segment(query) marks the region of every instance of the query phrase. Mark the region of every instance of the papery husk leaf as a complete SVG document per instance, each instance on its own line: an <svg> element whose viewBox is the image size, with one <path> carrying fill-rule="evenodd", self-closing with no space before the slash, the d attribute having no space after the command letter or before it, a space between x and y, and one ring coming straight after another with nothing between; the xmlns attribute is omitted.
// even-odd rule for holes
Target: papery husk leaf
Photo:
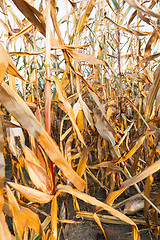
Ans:
<svg viewBox="0 0 160 240"><path fill-rule="evenodd" d="M42 167L39 166L34 163L29 161L26 158L25 160L25 164L27 168L29 175L33 183L37 188L45 193L49 194L49 196L52 192L52 189L50 180L48 176L45 171L44 171Z"/></svg>
<svg viewBox="0 0 160 240"><path fill-rule="evenodd" d="M7 182L10 186L14 188L18 191L25 197L30 201L32 202L36 202L41 203L43 204L51 201L53 197L52 196L45 193L39 191L35 189L28 187L26 187L22 185L15 183L11 182Z"/></svg>
<svg viewBox="0 0 160 240"><path fill-rule="evenodd" d="M21 125L33 135L37 140L37 141L43 148L51 160L52 161L61 169L64 174L79 190L83 190L85 185L85 183L74 171L64 158L61 153L57 145L44 129L35 117L31 111L22 99L4 82L0 85L0 101L7 109L18 121Z"/></svg>

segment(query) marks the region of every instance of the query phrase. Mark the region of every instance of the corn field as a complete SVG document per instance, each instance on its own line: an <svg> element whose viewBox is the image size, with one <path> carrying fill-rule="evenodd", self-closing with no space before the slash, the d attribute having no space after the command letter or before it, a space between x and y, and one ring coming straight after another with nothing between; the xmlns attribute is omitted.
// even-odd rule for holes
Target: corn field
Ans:
<svg viewBox="0 0 160 240"><path fill-rule="evenodd" d="M139 225L143 225L150 234L150 239L159 239L160 189L159 181L160 177L160 107L160 54L159 50L160 42L160 4L158 0L145 1L141 0L80 0L60 0L0 0L0 154L0 239L5 240L59 240L63 234L63 225L78 224L66 216L58 203L70 195L76 216L80 220L95 222L101 229L104 239L108 239L103 228L103 223L118 224L127 224L132 226L132 240L141 240ZM94 211L81 211L81 201L94 206ZM104 192L103 199L99 199L100 192ZM45 208L46 204L50 210L45 214ZM10 224L6 219L8 215L12 220Z"/></svg>

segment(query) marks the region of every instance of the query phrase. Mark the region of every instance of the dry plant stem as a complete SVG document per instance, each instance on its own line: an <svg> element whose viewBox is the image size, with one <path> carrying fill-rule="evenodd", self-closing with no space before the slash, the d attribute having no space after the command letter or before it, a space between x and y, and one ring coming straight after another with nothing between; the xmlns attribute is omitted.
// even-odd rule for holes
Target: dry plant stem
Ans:
<svg viewBox="0 0 160 240"><path fill-rule="evenodd" d="M50 136L51 134L51 81L49 80L50 78L50 57L51 45L50 38L51 34L50 25L50 0L47 0L46 3L46 77L45 94L45 124L46 130ZM55 193L55 182L54 169L53 164L51 160L49 160L49 164L52 176L53 188L53 193Z"/></svg>
<svg viewBox="0 0 160 240"><path fill-rule="evenodd" d="M50 119L51 113L51 83L49 79L50 79L50 53L51 49L50 36L50 2L51 1L47 0L46 5L46 39L46 78L45 95L45 122L46 130L50 136L51 134L51 117Z"/></svg>
<svg viewBox="0 0 160 240"><path fill-rule="evenodd" d="M120 30L118 26L118 61L119 77L119 95L123 94L122 93L122 79L121 64L121 53L120 49L121 47L121 43ZM122 99L119 99L119 104L120 114L121 114L123 110L122 107ZM118 14L118 22L119 24L120 14L120 9L119 7ZM120 0L118 0L118 4L120 7Z"/></svg>

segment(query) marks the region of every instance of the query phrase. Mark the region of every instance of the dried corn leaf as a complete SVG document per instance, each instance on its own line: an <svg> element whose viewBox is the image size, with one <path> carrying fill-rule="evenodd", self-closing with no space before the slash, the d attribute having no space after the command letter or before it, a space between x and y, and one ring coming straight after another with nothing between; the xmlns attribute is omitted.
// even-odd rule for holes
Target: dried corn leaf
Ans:
<svg viewBox="0 0 160 240"><path fill-rule="evenodd" d="M144 57L145 57L149 56L147 55L150 54L152 45L157 39L157 33L155 30L152 35L149 39L147 43L145 48Z"/></svg>
<svg viewBox="0 0 160 240"><path fill-rule="evenodd" d="M51 208L51 227L52 231L51 240L57 240L57 219L58 221L57 216L57 197L55 196L53 196Z"/></svg>
<svg viewBox="0 0 160 240"><path fill-rule="evenodd" d="M10 188L6 185L7 194L8 198L9 206L12 212L14 223L16 227L16 230L20 239L24 238L23 237L24 230L25 226L25 218L23 218L23 216L19 206Z"/></svg>
<svg viewBox="0 0 160 240"><path fill-rule="evenodd" d="M66 109L72 123L77 133L79 139L85 146L85 143L82 135L79 130L78 126L77 126L74 113L72 108L69 102L63 94L62 88L60 82L58 78L54 76L54 78L56 85L57 92L60 100L61 101L63 102L65 109Z"/></svg>
<svg viewBox="0 0 160 240"><path fill-rule="evenodd" d="M137 10L147 15L160 19L160 15L159 14L152 11L146 7L141 5L137 0L125 0L127 3Z"/></svg>
<svg viewBox="0 0 160 240"><path fill-rule="evenodd" d="M131 178L122 183L122 184L119 190L113 192L109 194L106 201L108 204L112 204L115 199L124 191L125 191L125 189L141 181L145 178L146 178L152 174L156 172L160 169L160 160L157 161L145 169L145 170Z"/></svg>
<svg viewBox="0 0 160 240"><path fill-rule="evenodd" d="M93 217L94 219L101 229L106 240L107 240L105 232L103 228L100 220L97 214L95 213L94 212Z"/></svg>
<svg viewBox="0 0 160 240"><path fill-rule="evenodd" d="M45 193L49 194L49 196L52 192L52 189L50 180L48 176L45 171L44 171L42 167L39 166L34 163L29 161L26 158L25 160L25 164L28 171L30 177L33 183L37 188Z"/></svg>
<svg viewBox="0 0 160 240"><path fill-rule="evenodd" d="M38 142L44 149L47 154L54 163L61 169L64 174L79 190L83 190L85 185L85 183L74 171L63 157L57 145L40 124L31 111L25 103L6 83L2 82L0 86L0 101L7 109L19 122L23 127L27 130L36 138Z"/></svg>
<svg viewBox="0 0 160 240"><path fill-rule="evenodd" d="M94 131L94 125L91 114L89 113L91 112L87 105L86 104L82 99L81 95L79 95L79 100L84 114L89 124Z"/></svg>
<svg viewBox="0 0 160 240"><path fill-rule="evenodd" d="M159 65L156 70L154 76L154 81L152 87L150 88L147 102L145 114L146 118L149 118L153 109L154 99L155 101L156 96L160 86L160 65Z"/></svg>
<svg viewBox="0 0 160 240"><path fill-rule="evenodd" d="M1 238L3 235L3 240L14 240L15 239L11 234L8 228L8 226L6 222L5 217L3 212L0 212L0 230Z"/></svg>
<svg viewBox="0 0 160 240"><path fill-rule="evenodd" d="M150 35L153 33L149 32L141 32L133 30L132 29L121 26L108 17L106 15L105 17L106 19L115 25L120 29L122 30L130 33L138 36L143 36Z"/></svg>
<svg viewBox="0 0 160 240"><path fill-rule="evenodd" d="M124 210L123 210L125 214L130 215L135 214L137 212L142 210L144 206L144 200L142 199L135 199L131 201L128 201L125 205Z"/></svg>
<svg viewBox="0 0 160 240"><path fill-rule="evenodd" d="M140 239L139 232L137 227L135 223L129 218L123 214L116 210L110 206L100 201L95 198L88 195L84 193L82 193L76 190L69 186L59 185L57 187L57 195L61 192L65 192L70 194L86 202L96 206L102 208L123 221L135 227L135 231L137 232L137 238L133 238L136 240Z"/></svg>
<svg viewBox="0 0 160 240"><path fill-rule="evenodd" d="M3 81L3 78L6 71L8 68L8 73L12 75L21 79L22 80L24 80L20 74L19 73L15 65L10 58L9 54L6 51L3 47L1 43L0 44L0 63L1 67L0 78L0 82Z"/></svg>
<svg viewBox="0 0 160 240"><path fill-rule="evenodd" d="M5 171L5 164L3 152L4 144L4 137L3 135L2 120L0 115L0 213L1 213L3 208L4 202L3 193L4 189L4 185Z"/></svg>
<svg viewBox="0 0 160 240"><path fill-rule="evenodd" d="M26 187L22 185L15 183L11 182L7 182L10 186L14 188L18 191L25 197L30 201L32 202L45 203L50 202L52 200L52 196L45 193L39 191L35 189L29 188L31 187Z"/></svg>
<svg viewBox="0 0 160 240"><path fill-rule="evenodd" d="M73 59L77 62L88 62L92 64L100 64L104 66L106 66L106 62L103 61L94 57L94 56L87 54L80 53L71 51L70 49L69 52L69 53L72 58L75 58Z"/></svg>
<svg viewBox="0 0 160 240"><path fill-rule="evenodd" d="M23 217L25 220L25 225L30 228L34 230L35 232L43 235L44 234L42 228L40 220L38 214L37 214L29 209L25 207L21 206L20 205L21 212L23 216Z"/></svg>
<svg viewBox="0 0 160 240"><path fill-rule="evenodd" d="M118 164L127 160L136 152L143 143L143 142L147 136L154 133L156 131L146 131L136 142L136 143L132 149L125 155L120 158L117 163Z"/></svg>
<svg viewBox="0 0 160 240"><path fill-rule="evenodd" d="M100 119L97 115L94 115L95 125L98 132L101 136L103 138L110 142L113 147L115 144L115 140L113 135L111 131L105 127L104 123Z"/></svg>
<svg viewBox="0 0 160 240"><path fill-rule="evenodd" d="M76 31L77 33L81 34L85 26L85 24L86 24L91 13L95 4L96 0L90 0L83 15L81 17L78 23Z"/></svg>

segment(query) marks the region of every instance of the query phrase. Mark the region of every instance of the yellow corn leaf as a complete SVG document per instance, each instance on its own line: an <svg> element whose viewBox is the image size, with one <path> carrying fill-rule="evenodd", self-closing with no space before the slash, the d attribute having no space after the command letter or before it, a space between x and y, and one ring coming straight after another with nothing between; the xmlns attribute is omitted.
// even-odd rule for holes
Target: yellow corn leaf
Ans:
<svg viewBox="0 0 160 240"><path fill-rule="evenodd" d="M8 198L9 206L12 212L14 223L16 227L16 230L20 239L24 238L23 237L24 230L25 226L25 219L24 219L19 206L10 188L6 185L7 194Z"/></svg>
<svg viewBox="0 0 160 240"><path fill-rule="evenodd" d="M44 150L52 161L57 165L64 174L79 190L83 190L85 186L85 182L79 176L71 167L64 158L61 153L57 145L54 141L48 134L38 121L34 115L23 100L19 97L19 95L15 92L4 82L2 82L0 86L0 101L12 115L16 118L19 123L35 137L38 143L42 146Z"/></svg>
<svg viewBox="0 0 160 240"><path fill-rule="evenodd" d="M34 163L29 161L26 158L25 160L25 164L27 168L29 175L33 183L37 188L45 193L49 194L49 196L52 192L52 189L50 180L48 176L45 171L44 171L42 167L39 166Z"/></svg>
<svg viewBox="0 0 160 240"><path fill-rule="evenodd" d="M92 169L96 169L102 167L104 167L105 169L105 167L112 171L117 171L121 172L122 170L122 168L118 166L114 166L116 165L112 163L114 162L107 161L106 162L102 162L98 164L90 166L87 166Z"/></svg>
<svg viewBox="0 0 160 240"><path fill-rule="evenodd" d="M154 133L156 131L146 131L137 141L133 148L125 155L120 158L117 163L118 164L129 159L139 148L143 143L143 142L147 136Z"/></svg>
<svg viewBox="0 0 160 240"><path fill-rule="evenodd" d="M29 209L25 207L21 206L20 205L21 212L23 216L23 217L25 220L25 225L30 228L34 230L35 232L43 235L44 234L42 228L40 220L38 214L37 214Z"/></svg>
<svg viewBox="0 0 160 240"><path fill-rule="evenodd" d="M72 107L69 102L66 98L67 97L63 96L61 85L59 79L57 77L53 76L56 84L56 88L59 98L59 100L63 102L64 106L67 111L71 121L77 133L79 139L85 146L85 143L82 135L79 130L78 126L77 126L74 113Z"/></svg>
<svg viewBox="0 0 160 240"><path fill-rule="evenodd" d="M90 0L88 4L84 13L80 19L77 26L77 30L76 32L80 34L80 32L81 34L83 30L85 26L85 24L86 24L91 13L95 4L96 0Z"/></svg>
<svg viewBox="0 0 160 240"><path fill-rule="evenodd" d="M0 232L1 240L3 235L3 240L11 240L15 239L15 237L14 239L10 232L8 228L8 226L6 222L5 217L3 212L0 212Z"/></svg>
<svg viewBox="0 0 160 240"><path fill-rule="evenodd" d="M39 191L35 189L29 188L31 187L26 187L22 185L15 183L11 182L7 182L7 183L18 191L25 197L30 201L32 202L45 203L49 202L51 201L53 196L47 194Z"/></svg>
<svg viewBox="0 0 160 240"><path fill-rule="evenodd" d="M3 78L6 71L8 68L8 73L12 75L21 79L22 80L24 80L20 74L19 73L15 65L10 58L9 54L6 51L3 47L1 43L0 44L0 63L1 67L0 76L0 82L3 81Z"/></svg>
<svg viewBox="0 0 160 240"><path fill-rule="evenodd" d="M109 212L113 215L125 222L131 225L133 226L131 227L135 227L135 232L136 230L137 234L138 237L134 239L138 240L140 239L139 236L139 232L136 224L129 218L120 212L116 210L110 206L100 201L95 198L88 195L84 193L82 193L76 190L69 186L59 185L57 187L57 195L61 192L65 192L70 194L84 201L85 202L89 203L105 210Z"/></svg>
<svg viewBox="0 0 160 240"><path fill-rule="evenodd" d="M101 223L99 218L97 214L95 213L94 212L93 217L94 219L101 229L106 240L107 240L106 235Z"/></svg>

